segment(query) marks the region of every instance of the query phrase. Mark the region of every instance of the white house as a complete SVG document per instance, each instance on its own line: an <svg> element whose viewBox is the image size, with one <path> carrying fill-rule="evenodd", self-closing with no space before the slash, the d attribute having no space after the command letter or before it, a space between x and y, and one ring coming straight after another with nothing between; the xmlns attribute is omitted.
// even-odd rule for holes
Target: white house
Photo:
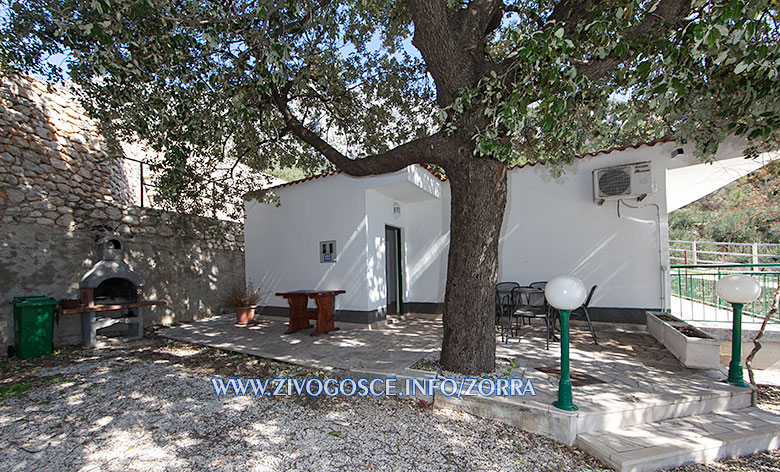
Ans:
<svg viewBox="0 0 780 472"><path fill-rule="evenodd" d="M692 149L671 142L659 141L582 155L557 178L543 165L516 167L508 171L508 202L501 235L499 280L525 284L571 273L589 285L599 284L591 303L594 320L643 323L645 309L669 308L668 212L691 202L767 163L773 155L747 161L742 155L743 145L735 140L724 143L710 165L694 159ZM383 320L388 312L440 313L443 306L449 238L449 182L423 166L415 165L394 173L367 177L352 177L336 171L275 187L280 206L247 200L245 233L246 277L267 292L262 314L287 315L287 301L272 294L278 291L310 289L344 289L346 293L336 298L336 321L367 323ZM631 175L631 181L612 181L616 186L631 185L631 192L643 195L614 200L594 199L594 185L610 192L610 177ZM611 171L603 180L599 169L625 165L635 166Z"/></svg>

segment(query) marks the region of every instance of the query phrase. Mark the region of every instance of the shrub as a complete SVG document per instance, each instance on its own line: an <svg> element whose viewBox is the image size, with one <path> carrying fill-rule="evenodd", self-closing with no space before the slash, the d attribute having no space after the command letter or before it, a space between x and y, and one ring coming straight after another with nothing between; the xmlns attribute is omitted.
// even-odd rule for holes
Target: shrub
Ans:
<svg viewBox="0 0 780 472"><path fill-rule="evenodd" d="M238 286L235 287L231 290L226 298L226 303L231 306L236 307L245 307L258 305L260 298L260 287L255 288L250 280L245 288Z"/></svg>

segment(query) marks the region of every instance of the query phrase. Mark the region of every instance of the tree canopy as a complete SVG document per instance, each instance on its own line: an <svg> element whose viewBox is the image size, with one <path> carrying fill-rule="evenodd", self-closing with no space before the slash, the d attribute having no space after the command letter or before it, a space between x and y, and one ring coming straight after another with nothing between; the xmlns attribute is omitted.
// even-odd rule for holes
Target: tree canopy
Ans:
<svg viewBox="0 0 780 472"><path fill-rule="evenodd" d="M729 133L744 136L757 151L777 146L780 114L777 9L776 1L712 0L529 0L5 0L0 33L0 67L60 76L62 72L45 60L51 54L66 53L69 78L78 85L89 112L102 121L108 134L121 139L141 139L161 153L163 195L173 208L186 209L190 190L216 162L242 162L257 169L294 164L306 167L322 166L322 159L352 175L384 174L417 162L436 165L448 174L453 197L442 364L454 371L471 372L493 367L492 296L497 270L498 239L506 200L506 164L540 161L564 163L595 147L663 135L694 145L705 159Z"/></svg>
<svg viewBox="0 0 780 472"><path fill-rule="evenodd" d="M164 188L183 188L207 174L212 163L239 160L257 169L294 165L315 170L322 167L323 144L294 130L298 124L332 146L346 159L381 154L416 138L454 132L465 111L479 108L485 119L476 127L464 131L476 141L475 157L490 157L508 163L569 158L596 148L666 135L696 143L705 156L730 132L758 142L777 140L777 11L775 2L587 1L462 1L410 2L383 0L251 1L135 0L4 0L0 62L4 66L62 78L62 68L45 60L52 54L66 53L67 75L78 85L91 113L117 138L143 140L163 154ZM462 89L436 83L437 76L461 74ZM415 30L439 21L444 31L415 38ZM189 201L176 191L161 194L178 207ZM452 48L472 48L464 59L476 64L460 64Z"/></svg>

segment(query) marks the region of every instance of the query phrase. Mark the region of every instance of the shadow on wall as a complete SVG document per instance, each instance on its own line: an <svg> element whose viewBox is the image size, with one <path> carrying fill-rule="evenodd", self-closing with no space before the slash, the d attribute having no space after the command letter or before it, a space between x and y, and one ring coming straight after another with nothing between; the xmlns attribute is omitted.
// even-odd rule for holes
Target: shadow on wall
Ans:
<svg viewBox="0 0 780 472"><path fill-rule="evenodd" d="M214 248L206 241L191 241L181 237L140 236L126 242L127 252L124 260L142 277L144 298L165 300L168 305L145 310L145 324L169 324L179 321L186 321L222 312L225 308L223 299L232 286L244 284L244 260L242 251ZM4 224L0 229L0 237L4 242L0 248L0 293L4 294L0 304L0 341L5 345L13 343L13 317L11 301L14 296L46 295L59 299L79 297L78 284L83 274L90 269L98 257L94 231L64 232L28 224ZM55 329L55 345L75 344L80 342L79 315L63 315Z"/></svg>
<svg viewBox="0 0 780 472"><path fill-rule="evenodd" d="M17 186L28 191L40 191L53 206L49 208L37 207L55 212L61 206L60 199L77 198L127 204L135 203L124 164L121 160L109 159L106 149L106 140L100 136L96 123L88 118L74 96L60 88L47 89L47 84L34 79L21 77L5 77L0 84L0 144L5 146L1 165L13 178L5 178L3 184Z"/></svg>
<svg viewBox="0 0 780 472"><path fill-rule="evenodd" d="M169 306L146 310L146 324L168 323L191 319L223 310L223 297L232 286L244 283L243 233L240 225L218 222L217 232L198 231L208 220L127 205L127 180L120 163L105 160L102 139L71 98L61 94L46 92L46 85L34 80L2 78L0 92L0 258L0 346L13 343L13 315L11 300L18 296L44 295L56 298L78 298L78 281L98 257L95 241L102 235L119 234L127 244L126 262L144 279L144 297L165 300ZM78 315L65 315L55 329L55 345L75 343L80 341Z"/></svg>

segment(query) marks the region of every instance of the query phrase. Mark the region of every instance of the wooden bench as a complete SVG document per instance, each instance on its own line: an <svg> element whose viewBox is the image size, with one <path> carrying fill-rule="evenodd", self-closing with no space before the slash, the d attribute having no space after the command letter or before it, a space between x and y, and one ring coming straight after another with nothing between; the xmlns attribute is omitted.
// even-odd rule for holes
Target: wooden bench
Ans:
<svg viewBox="0 0 780 472"><path fill-rule="evenodd" d="M332 331L340 329L335 327L333 310L335 302L335 296L340 294L347 293L343 290L298 290L300 291L280 292L276 293L277 296L285 297L290 305L290 316L288 329L284 334L290 334L300 330L311 327L309 320L316 319L316 330L309 335L314 336ZM317 306L317 310L308 310L308 301L310 298L315 300Z"/></svg>

